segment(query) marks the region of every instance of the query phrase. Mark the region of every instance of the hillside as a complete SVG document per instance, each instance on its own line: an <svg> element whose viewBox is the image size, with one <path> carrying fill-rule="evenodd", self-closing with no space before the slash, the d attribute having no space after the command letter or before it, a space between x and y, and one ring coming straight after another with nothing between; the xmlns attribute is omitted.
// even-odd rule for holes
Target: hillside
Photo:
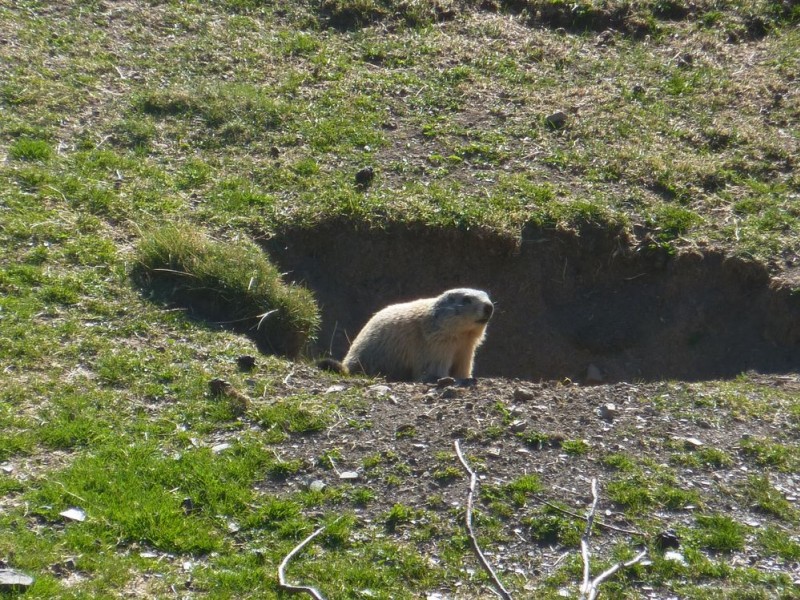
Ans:
<svg viewBox="0 0 800 600"><path fill-rule="evenodd" d="M791 598L800 595L800 134L800 9L791 1L760 1L308 0L287 3L262 0L18 0L0 7L0 596L32 598L282 598L276 577L280 562L307 534L325 528L288 566L292 581L317 587L326 598L494 598L464 527L469 479L453 445L457 440L479 478L473 523L487 558L514 598L578 597L584 564L579 550L595 479L599 490L591 539L591 576L646 549L646 557L600 584L602 598ZM390 303L459 286L486 288L497 307L477 358L475 383L397 383L328 374L311 366L318 355L340 357L369 314Z"/></svg>

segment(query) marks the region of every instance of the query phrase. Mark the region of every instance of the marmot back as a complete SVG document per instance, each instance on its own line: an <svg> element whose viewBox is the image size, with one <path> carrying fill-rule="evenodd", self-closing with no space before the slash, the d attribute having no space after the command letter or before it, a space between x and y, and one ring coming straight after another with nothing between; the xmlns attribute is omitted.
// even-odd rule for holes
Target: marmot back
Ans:
<svg viewBox="0 0 800 600"><path fill-rule="evenodd" d="M392 380L429 380L449 376L460 379L472 377L474 355L484 336L486 326L493 313L493 305L486 293L480 290L461 288L446 291L437 297L391 305L377 312L366 324L353 342L343 362L345 369L352 373L364 373L370 375L383 375Z"/></svg>

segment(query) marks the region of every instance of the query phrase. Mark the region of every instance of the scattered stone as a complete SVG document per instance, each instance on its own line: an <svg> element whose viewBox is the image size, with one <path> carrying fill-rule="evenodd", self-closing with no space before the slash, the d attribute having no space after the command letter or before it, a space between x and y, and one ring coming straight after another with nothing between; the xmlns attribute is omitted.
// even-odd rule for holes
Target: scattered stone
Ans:
<svg viewBox="0 0 800 600"><path fill-rule="evenodd" d="M22 572L11 569L4 568L0 570L0 591L7 590L11 590L30 587L34 582L34 578Z"/></svg>
<svg viewBox="0 0 800 600"><path fill-rule="evenodd" d="M86 515L85 511L79 508L72 507L58 514L68 520L82 522L86 520Z"/></svg>
<svg viewBox="0 0 800 600"><path fill-rule="evenodd" d="M325 482L321 480L313 480L309 485L309 490L313 492L321 492L326 486Z"/></svg>
<svg viewBox="0 0 800 600"><path fill-rule="evenodd" d="M185 514L189 515L198 512L198 508L190 497L187 497L182 501L181 506Z"/></svg>
<svg viewBox="0 0 800 600"><path fill-rule="evenodd" d="M159 557L158 553L150 551L144 551L139 553L140 558L150 559L154 559Z"/></svg>
<svg viewBox="0 0 800 600"><path fill-rule="evenodd" d="M596 46L600 46L613 45L615 40L615 31L610 29L604 31L597 35L595 42Z"/></svg>
<svg viewBox="0 0 800 600"><path fill-rule="evenodd" d="M224 451L230 448L231 447L231 443L219 443L221 444L214 445L211 449L213 454L219 454Z"/></svg>
<svg viewBox="0 0 800 600"><path fill-rule="evenodd" d="M609 422L614 420L618 414L617 406L613 403L607 403L600 406L599 410L599 414L601 418Z"/></svg>
<svg viewBox="0 0 800 600"><path fill-rule="evenodd" d="M529 401L534 399L534 393L524 388L514 388L513 398L515 402L524 402Z"/></svg>
<svg viewBox="0 0 800 600"><path fill-rule="evenodd" d="M334 384L336 385L332 385L325 390L324 394L338 393L346 390L347 388L345 385L341 384Z"/></svg>
<svg viewBox="0 0 800 600"><path fill-rule="evenodd" d="M698 439L693 437L683 439L686 445L688 449L697 449L705 445L700 439Z"/></svg>
<svg viewBox="0 0 800 600"><path fill-rule="evenodd" d="M509 430L515 433L523 432L527 427L527 422L523 419L519 419L513 421L509 426Z"/></svg>
<svg viewBox="0 0 800 600"><path fill-rule="evenodd" d="M359 478L359 474L357 472L353 471L345 471L339 474L339 476L340 480L344 480L349 481L356 480Z"/></svg>
<svg viewBox="0 0 800 600"><path fill-rule="evenodd" d="M680 552L675 551L671 550L664 553L664 559L669 560L680 563L680 564L685 565L687 564L683 556Z"/></svg>
<svg viewBox="0 0 800 600"><path fill-rule="evenodd" d="M73 572L77 571L77 564L74 557L70 557L62 562L52 564L50 567L51 572L58 577L67 577Z"/></svg>
<svg viewBox="0 0 800 600"><path fill-rule="evenodd" d="M384 396L390 393L392 389L387 385L381 384L377 384L371 386L367 388L368 391L378 396Z"/></svg>
<svg viewBox="0 0 800 600"><path fill-rule="evenodd" d="M374 178L374 169L370 166L361 169L356 173L355 178L356 186L360 189L366 189L372 182Z"/></svg>
<svg viewBox="0 0 800 600"><path fill-rule="evenodd" d="M448 387L443 390L441 394L441 398L446 399L451 399L456 398L462 395L462 392L456 388L452 387Z"/></svg>
<svg viewBox="0 0 800 600"><path fill-rule="evenodd" d="M656 545L659 549L680 548L680 540L676 532L672 529L668 529L658 534L655 540Z"/></svg>
<svg viewBox="0 0 800 600"><path fill-rule="evenodd" d="M254 369L256 361L255 357L251 355L241 355L236 360L238 368L242 371L248 372Z"/></svg>
<svg viewBox="0 0 800 600"><path fill-rule="evenodd" d="M444 377L439 379L438 379L436 383L437 387L442 388L446 388L455 385L456 381L453 377Z"/></svg>
<svg viewBox="0 0 800 600"><path fill-rule="evenodd" d="M559 110L545 117L545 121L546 125L553 129L560 129L564 127L567 123L568 118L567 114L563 111Z"/></svg>
<svg viewBox="0 0 800 600"><path fill-rule="evenodd" d="M676 56L676 62L679 68L688 68L692 66L694 62L694 57L689 53L681 53Z"/></svg>
<svg viewBox="0 0 800 600"><path fill-rule="evenodd" d="M8 464L2 464L4 465L0 465L0 471L1 469L4 473L9 474L13 472L14 471L14 467L12 465Z"/></svg>
<svg viewBox="0 0 800 600"><path fill-rule="evenodd" d="M279 158L280 154L280 150L275 146L272 146L269 151L270 157L274 159L275 159Z"/></svg>
<svg viewBox="0 0 800 600"><path fill-rule="evenodd" d="M523 416L526 412L524 409L518 406L514 405L513 404L510 408L509 406L509 412L510 416L515 417L519 417Z"/></svg>

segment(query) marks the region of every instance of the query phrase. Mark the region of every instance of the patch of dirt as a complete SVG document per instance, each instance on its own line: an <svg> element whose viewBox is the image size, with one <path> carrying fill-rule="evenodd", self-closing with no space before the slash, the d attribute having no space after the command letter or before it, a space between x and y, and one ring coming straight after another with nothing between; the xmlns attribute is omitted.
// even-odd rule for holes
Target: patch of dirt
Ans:
<svg viewBox="0 0 800 600"><path fill-rule="evenodd" d="M302 461L307 467L295 477L263 481L264 493L285 494L307 489L311 482L373 490L375 499L355 511L361 525L381 526L394 503L432 511L457 532L462 526L469 479L455 456L454 441L459 439L462 450L480 477L480 487L502 486L526 474L535 474L543 484L543 492L529 496L524 506L516 506L513 515L500 519L500 542L485 545L483 550L501 577L523 572L533 586L579 549L534 540L527 519L543 514L553 502L575 514L579 523L591 503L591 479L599 480L598 520L604 523L591 538L594 560L608 559L614 545L623 544L634 550L660 532L694 526L696 514L722 513L747 526L748 541L744 550L714 557L731 565L748 566L767 572L800 575L800 565L762 555L752 542L762 527L773 526L785 532L791 525L755 507L742 490L749 477L766 473L740 449L740 442L750 436L782 442L797 438L797 431L786 427L788 416L778 409L762 418L738 419L717 407L692 401L708 393L690 384L620 384L588 387L547 383L536 384L502 379L485 379L470 387L440 387L414 383L371 384L362 380L333 380L299 364L293 376L283 381L288 394L295 388L334 399L354 386L364 389L370 404L318 434L292 437L292 442L281 446L281 458ZM620 453L637 460L667 466L673 455L684 456L702 447L719 450L732 458L730 466L671 467L675 489L698 492L701 503L669 509L656 503L644 510L642 521L633 522L609 499L608 486L625 475L599 460L607 454ZM387 531L387 535L408 541L430 560L439 562L447 545L442 532L422 540L419 533L429 522L421 516ZM789 500L800 498L800 479L796 473L770 473L770 484ZM522 437L539 432L554 440L585 440L589 450L580 456L567 453L557 442L537 447ZM789 391L800 391L799 377L762 377L758 382ZM649 589L648 598L671 598L670 582L662 582L662 589ZM320 457L335 452L338 457L334 469L321 467ZM613 418L602 418L600 406L615 403ZM493 515L487 502L477 502L476 510ZM344 481L339 474L348 471L359 473L357 479ZM446 466L455 469L449 477L437 476ZM485 521L477 520L478 535L485 534ZM368 458L380 457L377 465L364 467ZM678 419L675 413L677 403L687 408ZM479 570L477 563L464 568ZM399 475L392 485L391 473Z"/></svg>
<svg viewBox="0 0 800 600"><path fill-rule="evenodd" d="M584 381L588 374L597 382L679 379L687 381L730 377L749 370L765 373L797 372L800 365L800 294L770 276L764 265L705 249L671 255L599 229L571 232L526 227L518 240L491 233L432 229L424 226L390 225L383 229L369 229L338 221L314 229L286 231L266 242L266 250L289 278L312 288L321 306L323 325L314 353L343 357L351 341L371 315L388 304L437 295L447 288L472 287L487 290L497 307L476 361L476 376L513 377L534 381L564 379Z"/></svg>

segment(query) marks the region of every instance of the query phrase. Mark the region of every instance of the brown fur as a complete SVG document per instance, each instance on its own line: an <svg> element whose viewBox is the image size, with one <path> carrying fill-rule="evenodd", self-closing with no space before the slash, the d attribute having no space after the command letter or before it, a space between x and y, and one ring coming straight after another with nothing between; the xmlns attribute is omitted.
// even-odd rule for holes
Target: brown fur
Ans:
<svg viewBox="0 0 800 600"><path fill-rule="evenodd" d="M438 297L391 305L377 312L367 323L353 342L343 362L345 372L385 376L389 379L421 381L436 379L449 376L460 379L472 377L474 355L484 336L486 325L493 312L493 306L486 292L465 288L447 290Z"/></svg>

